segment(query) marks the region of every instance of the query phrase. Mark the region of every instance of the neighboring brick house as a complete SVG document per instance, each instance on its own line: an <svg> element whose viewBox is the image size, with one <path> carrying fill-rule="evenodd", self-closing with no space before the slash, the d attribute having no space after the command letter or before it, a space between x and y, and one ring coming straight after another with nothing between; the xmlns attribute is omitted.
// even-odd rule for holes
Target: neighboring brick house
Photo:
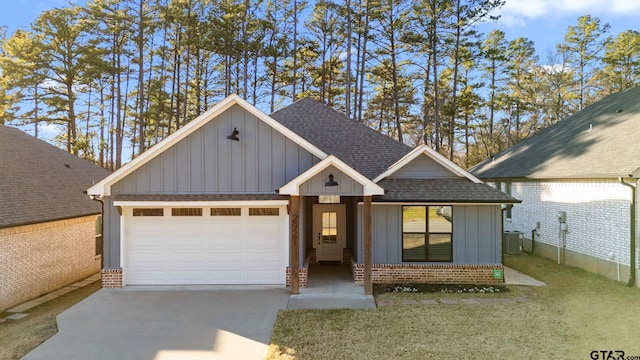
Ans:
<svg viewBox="0 0 640 360"><path fill-rule="evenodd" d="M87 187L109 174L110 172L14 128L0 125L0 311L45 293L52 291L98 272L101 266L101 237L96 237L100 222L101 205L83 193Z"/></svg>
<svg viewBox="0 0 640 360"><path fill-rule="evenodd" d="M633 199L632 194L640 176L640 87L611 95L483 162L468 171L523 201L506 212L505 231L523 231L525 251L530 249L532 236L535 240L534 251L559 261L586 269L632 285L637 277L630 272L630 265L637 262L637 246L635 256L631 250L637 236L637 215L632 215L631 207L635 210L638 198ZM566 216L566 225L561 225L558 216L562 211ZM635 228L632 236L632 224Z"/></svg>

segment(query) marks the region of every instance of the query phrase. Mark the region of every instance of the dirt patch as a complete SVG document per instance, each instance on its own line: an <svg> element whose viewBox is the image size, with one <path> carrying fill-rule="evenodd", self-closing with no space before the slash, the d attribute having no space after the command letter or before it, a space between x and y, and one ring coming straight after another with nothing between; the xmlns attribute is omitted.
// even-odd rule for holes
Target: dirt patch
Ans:
<svg viewBox="0 0 640 360"><path fill-rule="evenodd" d="M0 324L0 359L19 359L52 336L57 333L56 316L100 289L100 282L98 281L90 285L75 290L25 312L30 315L20 320L8 320Z"/></svg>

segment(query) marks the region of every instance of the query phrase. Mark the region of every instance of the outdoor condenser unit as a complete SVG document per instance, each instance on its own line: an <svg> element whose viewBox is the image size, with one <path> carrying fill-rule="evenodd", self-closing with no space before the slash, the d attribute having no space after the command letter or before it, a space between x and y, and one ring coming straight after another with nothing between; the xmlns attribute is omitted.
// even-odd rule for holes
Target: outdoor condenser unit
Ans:
<svg viewBox="0 0 640 360"><path fill-rule="evenodd" d="M509 231L503 233L503 239L502 243L503 243L502 249L504 254L518 254L522 253L522 245L523 233L518 231Z"/></svg>

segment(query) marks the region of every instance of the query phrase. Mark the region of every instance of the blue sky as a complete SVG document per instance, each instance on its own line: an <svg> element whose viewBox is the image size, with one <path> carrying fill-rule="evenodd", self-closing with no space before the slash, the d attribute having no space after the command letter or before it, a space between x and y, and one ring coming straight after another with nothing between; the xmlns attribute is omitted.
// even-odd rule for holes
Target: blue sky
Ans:
<svg viewBox="0 0 640 360"><path fill-rule="evenodd" d="M501 19L496 23L486 23L481 26L481 31L488 34L494 27L505 31L508 41L521 36L528 38L534 41L539 55L544 56L548 50L552 50L556 43L561 42L568 26L575 25L579 16L587 14L597 17L611 25L611 34L615 35L625 30L630 29L640 31L640 1L636 0L506 0L506 4L499 12ZM9 35L18 28L28 28L30 23L35 20L41 11L56 7L65 6L70 2L82 3L86 0L4 0L0 13L0 26L7 26Z"/></svg>
<svg viewBox="0 0 640 360"><path fill-rule="evenodd" d="M506 0L506 4L497 12L502 16L496 23L492 22L481 25L481 31L488 33L494 29L499 29L505 32L507 40L512 40L518 37L524 37L534 41L536 50L543 62L549 50L553 51L556 44L561 43L569 26L576 25L578 17L587 14L600 19L602 23L607 23L611 26L610 35L616 35L626 30L633 30L640 31L640 1L636 0Z"/></svg>

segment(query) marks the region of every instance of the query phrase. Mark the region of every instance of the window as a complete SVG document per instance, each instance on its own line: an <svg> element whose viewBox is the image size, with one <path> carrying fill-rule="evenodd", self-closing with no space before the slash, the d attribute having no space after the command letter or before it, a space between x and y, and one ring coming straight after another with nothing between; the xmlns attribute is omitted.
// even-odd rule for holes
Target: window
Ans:
<svg viewBox="0 0 640 360"><path fill-rule="evenodd" d="M249 208L249 215L252 216L279 216L279 208Z"/></svg>
<svg viewBox="0 0 640 360"><path fill-rule="evenodd" d="M333 211L328 212L322 212L322 216L321 231L322 235L321 240L322 244L337 244L337 212Z"/></svg>
<svg viewBox="0 0 640 360"><path fill-rule="evenodd" d="M340 196L338 195L320 195L318 198L318 203L322 204L325 203L329 204L336 203L340 203Z"/></svg>
<svg viewBox="0 0 640 360"><path fill-rule="evenodd" d="M134 208L133 211L133 216L163 216L164 214L163 208Z"/></svg>
<svg viewBox="0 0 640 360"><path fill-rule="evenodd" d="M102 227L103 229L102 215L98 215L96 218L95 223L95 254L96 256L103 255L103 232Z"/></svg>
<svg viewBox="0 0 640 360"><path fill-rule="evenodd" d="M172 208L172 216L202 216L202 208Z"/></svg>
<svg viewBox="0 0 640 360"><path fill-rule="evenodd" d="M240 216L241 214L241 209L239 208L211 208L210 215L213 216Z"/></svg>
<svg viewBox="0 0 640 360"><path fill-rule="evenodd" d="M452 206L403 206L402 217L402 260L408 262L432 261L437 262L449 262L453 261L452 250Z"/></svg>

